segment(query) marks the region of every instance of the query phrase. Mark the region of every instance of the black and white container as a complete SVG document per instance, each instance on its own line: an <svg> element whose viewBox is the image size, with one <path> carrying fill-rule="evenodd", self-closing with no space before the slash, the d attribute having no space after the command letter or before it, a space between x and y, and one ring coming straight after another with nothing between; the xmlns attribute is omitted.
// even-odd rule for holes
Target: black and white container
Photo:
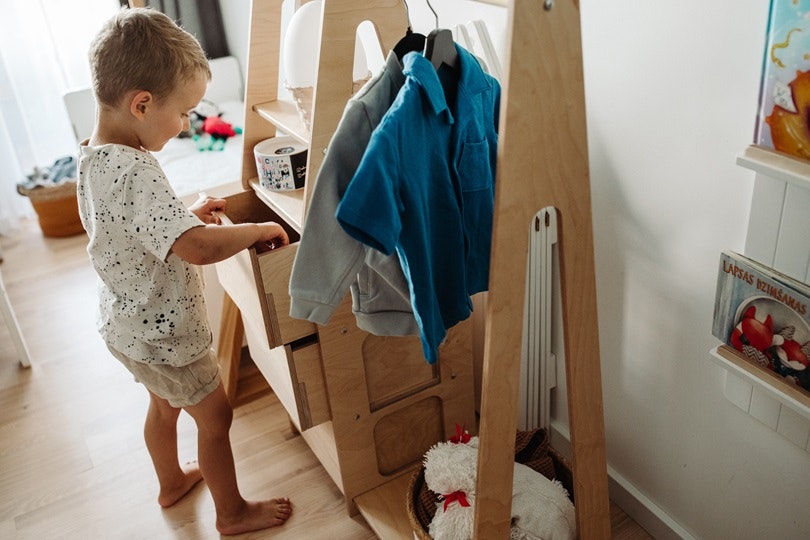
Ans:
<svg viewBox="0 0 810 540"><path fill-rule="evenodd" d="M262 141L254 147L254 153L260 185L270 190L277 191L285 191L303 188L305 183L307 163L307 147L290 136L279 136Z"/></svg>

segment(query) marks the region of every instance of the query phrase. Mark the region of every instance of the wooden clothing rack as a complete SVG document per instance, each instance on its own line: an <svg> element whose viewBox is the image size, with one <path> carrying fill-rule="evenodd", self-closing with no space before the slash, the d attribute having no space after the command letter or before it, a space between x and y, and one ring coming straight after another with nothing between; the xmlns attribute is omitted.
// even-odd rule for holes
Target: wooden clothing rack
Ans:
<svg viewBox="0 0 810 540"><path fill-rule="evenodd" d="M610 523L603 418L579 12L578 0L512 0L508 5L506 77L503 86L489 295L487 305L475 527L476 539L509 538L511 497L525 276L530 223L538 210L552 206L558 217L563 329L577 527L580 539L610 538ZM252 252L218 265L217 270L226 292L220 354L230 374L245 330L252 355L308 443L347 498L350 511L357 500L379 501L376 490L403 477L416 445L404 452L395 435L405 429L421 437L446 435L470 409L465 381L471 380L469 328L455 327L447 357L439 359L441 370L404 390L375 387L375 380L389 381L397 377L369 378L358 358L366 354L365 337L355 328L348 304L343 306L326 327L290 319L285 286L297 246L293 245L262 255ZM309 181L303 195L270 193L256 184L251 147L280 128L309 145L308 178L314 179L350 94L355 31L360 21L372 20L386 52L404 34L407 24L403 0L325 0L311 134L302 130L294 109L277 97L281 0L252 0L242 183L248 191L236 195L228 206L247 220L256 218L246 212L264 204L295 233L300 233L311 188ZM386 507L404 509L404 494L396 489ZM437 418L435 433L419 433L425 418Z"/></svg>

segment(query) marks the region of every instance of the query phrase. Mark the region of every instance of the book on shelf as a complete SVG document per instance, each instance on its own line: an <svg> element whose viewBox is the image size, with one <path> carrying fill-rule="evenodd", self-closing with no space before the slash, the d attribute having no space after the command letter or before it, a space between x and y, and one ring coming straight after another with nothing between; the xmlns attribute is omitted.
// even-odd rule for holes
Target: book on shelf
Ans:
<svg viewBox="0 0 810 540"><path fill-rule="evenodd" d="M738 356L759 369L779 376L799 389L803 395L810 397L810 285L786 275L759 262L732 251L723 251L720 258L713 321L713 335L734 350Z"/></svg>
<svg viewBox="0 0 810 540"><path fill-rule="evenodd" d="M810 57L807 53L810 48L810 19L807 15L810 4L809 0L771 0L768 14L765 46L760 83L758 106L753 144L810 161L810 126L808 122L808 107L810 103Z"/></svg>

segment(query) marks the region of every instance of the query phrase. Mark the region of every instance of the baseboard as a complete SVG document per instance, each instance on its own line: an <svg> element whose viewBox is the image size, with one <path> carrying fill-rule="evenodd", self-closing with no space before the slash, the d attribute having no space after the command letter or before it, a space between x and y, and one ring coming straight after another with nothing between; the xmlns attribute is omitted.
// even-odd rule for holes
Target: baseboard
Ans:
<svg viewBox="0 0 810 540"><path fill-rule="evenodd" d="M611 500L654 538L658 540L695 540L694 536L672 518L624 477L608 464L608 487ZM555 449L570 458L571 454L570 435L567 426L553 423L550 429L550 442Z"/></svg>

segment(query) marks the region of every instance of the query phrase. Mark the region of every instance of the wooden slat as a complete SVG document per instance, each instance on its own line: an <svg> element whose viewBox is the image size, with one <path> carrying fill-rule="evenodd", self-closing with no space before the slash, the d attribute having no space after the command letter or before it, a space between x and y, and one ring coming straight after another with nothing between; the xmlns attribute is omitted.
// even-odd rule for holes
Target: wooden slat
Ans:
<svg viewBox="0 0 810 540"><path fill-rule="evenodd" d="M509 537L513 452L521 350L521 337L529 224L536 211L549 205L558 209L563 324L578 533L582 539L611 538L600 372L587 143L578 2L556 2L550 10L543 9L544 3L533 0L515 0L511 5L508 28L510 48L502 100L496 203L486 332L481 427L476 508L476 538L496 539Z"/></svg>
<svg viewBox="0 0 810 540"><path fill-rule="evenodd" d="M313 98L312 133L308 157L307 182L305 186L305 211L311 197L313 181L319 170L327 147L336 129L347 102L352 94L353 84L352 80L356 30L360 23L369 20L375 25L383 51L389 51L403 35L404 30L407 26L406 9L402 0L370 2L366 0L327 0L324 4L321 45L319 56L319 66Z"/></svg>
<svg viewBox="0 0 810 540"><path fill-rule="evenodd" d="M275 135L276 129L274 125L263 118L252 107L257 104L275 101L278 97L279 55L281 36L281 15L282 0L252 0L247 59L245 106L245 119L243 129L243 140L242 179L244 188L248 189L248 180L256 176L256 169L253 152L254 146L259 142Z"/></svg>

